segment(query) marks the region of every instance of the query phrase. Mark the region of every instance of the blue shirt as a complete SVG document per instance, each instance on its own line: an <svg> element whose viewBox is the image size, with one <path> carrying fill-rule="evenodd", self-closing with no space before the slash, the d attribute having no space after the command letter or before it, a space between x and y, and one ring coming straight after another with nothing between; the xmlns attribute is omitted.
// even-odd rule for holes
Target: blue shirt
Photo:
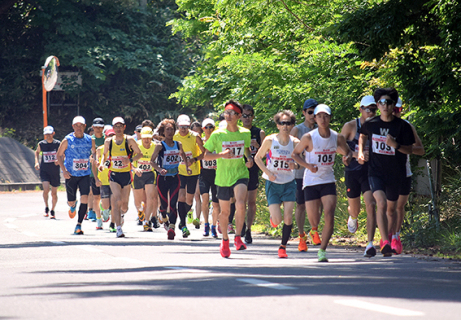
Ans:
<svg viewBox="0 0 461 320"><path fill-rule="evenodd" d="M90 161L90 157L92 150L92 137L84 133L84 137L80 138L75 137L74 133L69 133L66 137L68 144L67 148L65 151L65 160L64 164L67 171L73 176L83 176L90 175L91 171Z"/></svg>

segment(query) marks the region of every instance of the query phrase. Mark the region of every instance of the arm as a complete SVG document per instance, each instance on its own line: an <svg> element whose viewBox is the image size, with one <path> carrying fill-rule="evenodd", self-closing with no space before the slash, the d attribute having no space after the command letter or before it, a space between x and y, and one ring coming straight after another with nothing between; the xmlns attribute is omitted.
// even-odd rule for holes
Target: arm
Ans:
<svg viewBox="0 0 461 320"><path fill-rule="evenodd" d="M189 166L203 159L205 154L205 148L204 148L202 139L197 134L196 138L196 142L201 152L199 155L191 159L187 159L187 162L189 162Z"/></svg>
<svg viewBox="0 0 461 320"><path fill-rule="evenodd" d="M37 149L35 152L35 166L34 166L36 170L39 170L40 168L39 159L39 155L41 151L40 144L38 144Z"/></svg>
<svg viewBox="0 0 461 320"><path fill-rule="evenodd" d="M142 156L142 153L137 143L134 139L135 138L129 137L129 138L127 137L129 146L133 151L136 155L133 158L129 159L124 159L121 161L125 164L129 164L127 163L132 162L139 160Z"/></svg>
<svg viewBox="0 0 461 320"><path fill-rule="evenodd" d="M244 154L247 160L245 164L248 167L246 168L251 168L254 164L254 160L252 154L251 155L251 150L248 146L248 148L244 148Z"/></svg>
<svg viewBox="0 0 461 320"><path fill-rule="evenodd" d="M295 137L296 139L298 136L298 129L295 125L290 132L290 135Z"/></svg>
<svg viewBox="0 0 461 320"><path fill-rule="evenodd" d="M303 136L298 144L297 144L292 153L292 158L301 166L308 169L309 170L314 173L318 172L318 167L312 164L306 163L302 156L301 156L304 151L310 152L312 149L312 140L311 135L308 133L304 135Z"/></svg>
<svg viewBox="0 0 461 320"><path fill-rule="evenodd" d="M343 155L343 162L346 166L349 165L352 159L352 153L354 153L350 149L347 143L346 144L346 139L343 135L339 134L337 140L338 147L337 151L342 155Z"/></svg>
<svg viewBox="0 0 461 320"><path fill-rule="evenodd" d="M387 135L386 144L389 146L394 148L395 150L400 152L404 154L412 154L413 150L413 145L401 145L398 143L396 141L390 134Z"/></svg>
<svg viewBox="0 0 461 320"><path fill-rule="evenodd" d="M262 159L270 149L272 144L272 135L269 136L263 140L262 145L255 156L255 161L256 163L263 172L268 176L270 181L275 181L276 179L276 175L269 170L264 163Z"/></svg>
<svg viewBox="0 0 461 320"><path fill-rule="evenodd" d="M356 130L357 130L356 126L355 121L350 121L346 123L345 123L342 129L340 134L344 137L346 141L350 141L354 138ZM355 152L355 150L352 150L353 154L351 155L355 158L358 158L358 152Z"/></svg>
<svg viewBox="0 0 461 320"><path fill-rule="evenodd" d="M70 179L71 175L70 174L65 167L64 162L64 153L67 148L68 144L67 139L63 139L58 149L57 154L57 159L60 167L63 173L64 178L66 179Z"/></svg>
<svg viewBox="0 0 461 320"><path fill-rule="evenodd" d="M181 144L178 140L179 151L180 149L180 155L182 158L183 159L187 159L186 155L182 147L182 142ZM185 161L186 170L189 175L193 174L192 173L192 171L189 167L189 165L188 161Z"/></svg>
<svg viewBox="0 0 461 320"><path fill-rule="evenodd" d="M98 166L100 158L100 149L96 149L95 159L93 163L92 164L92 170L95 181L96 186L99 187L101 186L101 181L99 180L98 173Z"/></svg>
<svg viewBox="0 0 461 320"><path fill-rule="evenodd" d="M357 157L359 163L362 164L366 161L368 161L369 156L368 155L365 151L364 153L365 147L365 146L368 140L368 136L364 134L360 134L358 147L359 147L358 155L358 159Z"/></svg>
<svg viewBox="0 0 461 320"><path fill-rule="evenodd" d="M104 143L104 154L102 156L102 161L100 161L99 167L98 169L99 171L103 171L105 162L106 162L108 156L110 141L113 138L107 138Z"/></svg>
<svg viewBox="0 0 461 320"><path fill-rule="evenodd" d="M412 126L413 133L415 137L415 142L413 145L413 154L423 156L425 153L424 147L421 140L418 135L416 130L414 126L410 124L411 128Z"/></svg>
<svg viewBox="0 0 461 320"><path fill-rule="evenodd" d="M157 144L155 147L155 148L150 161L152 166L160 175L164 176L167 172L167 170L158 166L158 165L155 160L157 159L158 155L162 148L162 146L161 144Z"/></svg>

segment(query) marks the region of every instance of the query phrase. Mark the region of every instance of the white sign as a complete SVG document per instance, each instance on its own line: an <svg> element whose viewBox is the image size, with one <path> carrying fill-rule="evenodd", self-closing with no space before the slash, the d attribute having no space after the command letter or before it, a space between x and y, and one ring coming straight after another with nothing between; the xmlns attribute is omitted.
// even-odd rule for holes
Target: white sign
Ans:
<svg viewBox="0 0 461 320"><path fill-rule="evenodd" d="M74 87L83 85L82 84L82 76L77 72L59 72L57 81L53 89L55 91L65 91L64 85L65 87L69 86Z"/></svg>

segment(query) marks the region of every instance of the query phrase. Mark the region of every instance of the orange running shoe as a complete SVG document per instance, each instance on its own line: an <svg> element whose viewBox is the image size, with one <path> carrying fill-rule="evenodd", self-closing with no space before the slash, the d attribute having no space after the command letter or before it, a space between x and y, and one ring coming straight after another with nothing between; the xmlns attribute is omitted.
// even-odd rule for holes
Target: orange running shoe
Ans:
<svg viewBox="0 0 461 320"><path fill-rule="evenodd" d="M288 256L286 252L286 248L282 246L280 246L278 250L278 254L279 258L288 258Z"/></svg>
<svg viewBox="0 0 461 320"><path fill-rule="evenodd" d="M321 244L321 240L319 234L317 230L311 230L309 233L312 239L313 244L315 245L319 245Z"/></svg>
<svg viewBox="0 0 461 320"><path fill-rule="evenodd" d="M69 211L68 212L70 218L73 219L75 217L76 213L77 201L74 206L75 207L70 207Z"/></svg>
<svg viewBox="0 0 461 320"><path fill-rule="evenodd" d="M306 252L308 250L307 243L307 236L304 232L302 237L300 234L299 238L299 242L300 240L298 247L298 251L302 252Z"/></svg>

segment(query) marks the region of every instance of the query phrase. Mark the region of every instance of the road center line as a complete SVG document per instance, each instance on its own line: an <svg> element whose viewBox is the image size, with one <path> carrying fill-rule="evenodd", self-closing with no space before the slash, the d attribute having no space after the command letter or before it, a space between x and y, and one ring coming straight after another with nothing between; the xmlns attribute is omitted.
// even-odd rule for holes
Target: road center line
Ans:
<svg viewBox="0 0 461 320"><path fill-rule="evenodd" d="M422 312L405 309L388 306L377 304L367 302L353 299L347 300L335 300L334 302L345 306L358 308L371 311L374 311L391 315L400 316L422 316L425 314Z"/></svg>
<svg viewBox="0 0 461 320"><path fill-rule="evenodd" d="M292 287L270 282L252 278L238 278L237 281L248 283L256 286L261 287L269 288L279 290L290 290L297 289L296 287Z"/></svg>
<svg viewBox="0 0 461 320"><path fill-rule="evenodd" d="M163 267L166 269L175 270L184 272L193 273L205 273L210 271L204 270L195 269L180 267Z"/></svg>
<svg viewBox="0 0 461 320"><path fill-rule="evenodd" d="M60 241L51 241L51 243L56 244L62 245L67 243Z"/></svg>

